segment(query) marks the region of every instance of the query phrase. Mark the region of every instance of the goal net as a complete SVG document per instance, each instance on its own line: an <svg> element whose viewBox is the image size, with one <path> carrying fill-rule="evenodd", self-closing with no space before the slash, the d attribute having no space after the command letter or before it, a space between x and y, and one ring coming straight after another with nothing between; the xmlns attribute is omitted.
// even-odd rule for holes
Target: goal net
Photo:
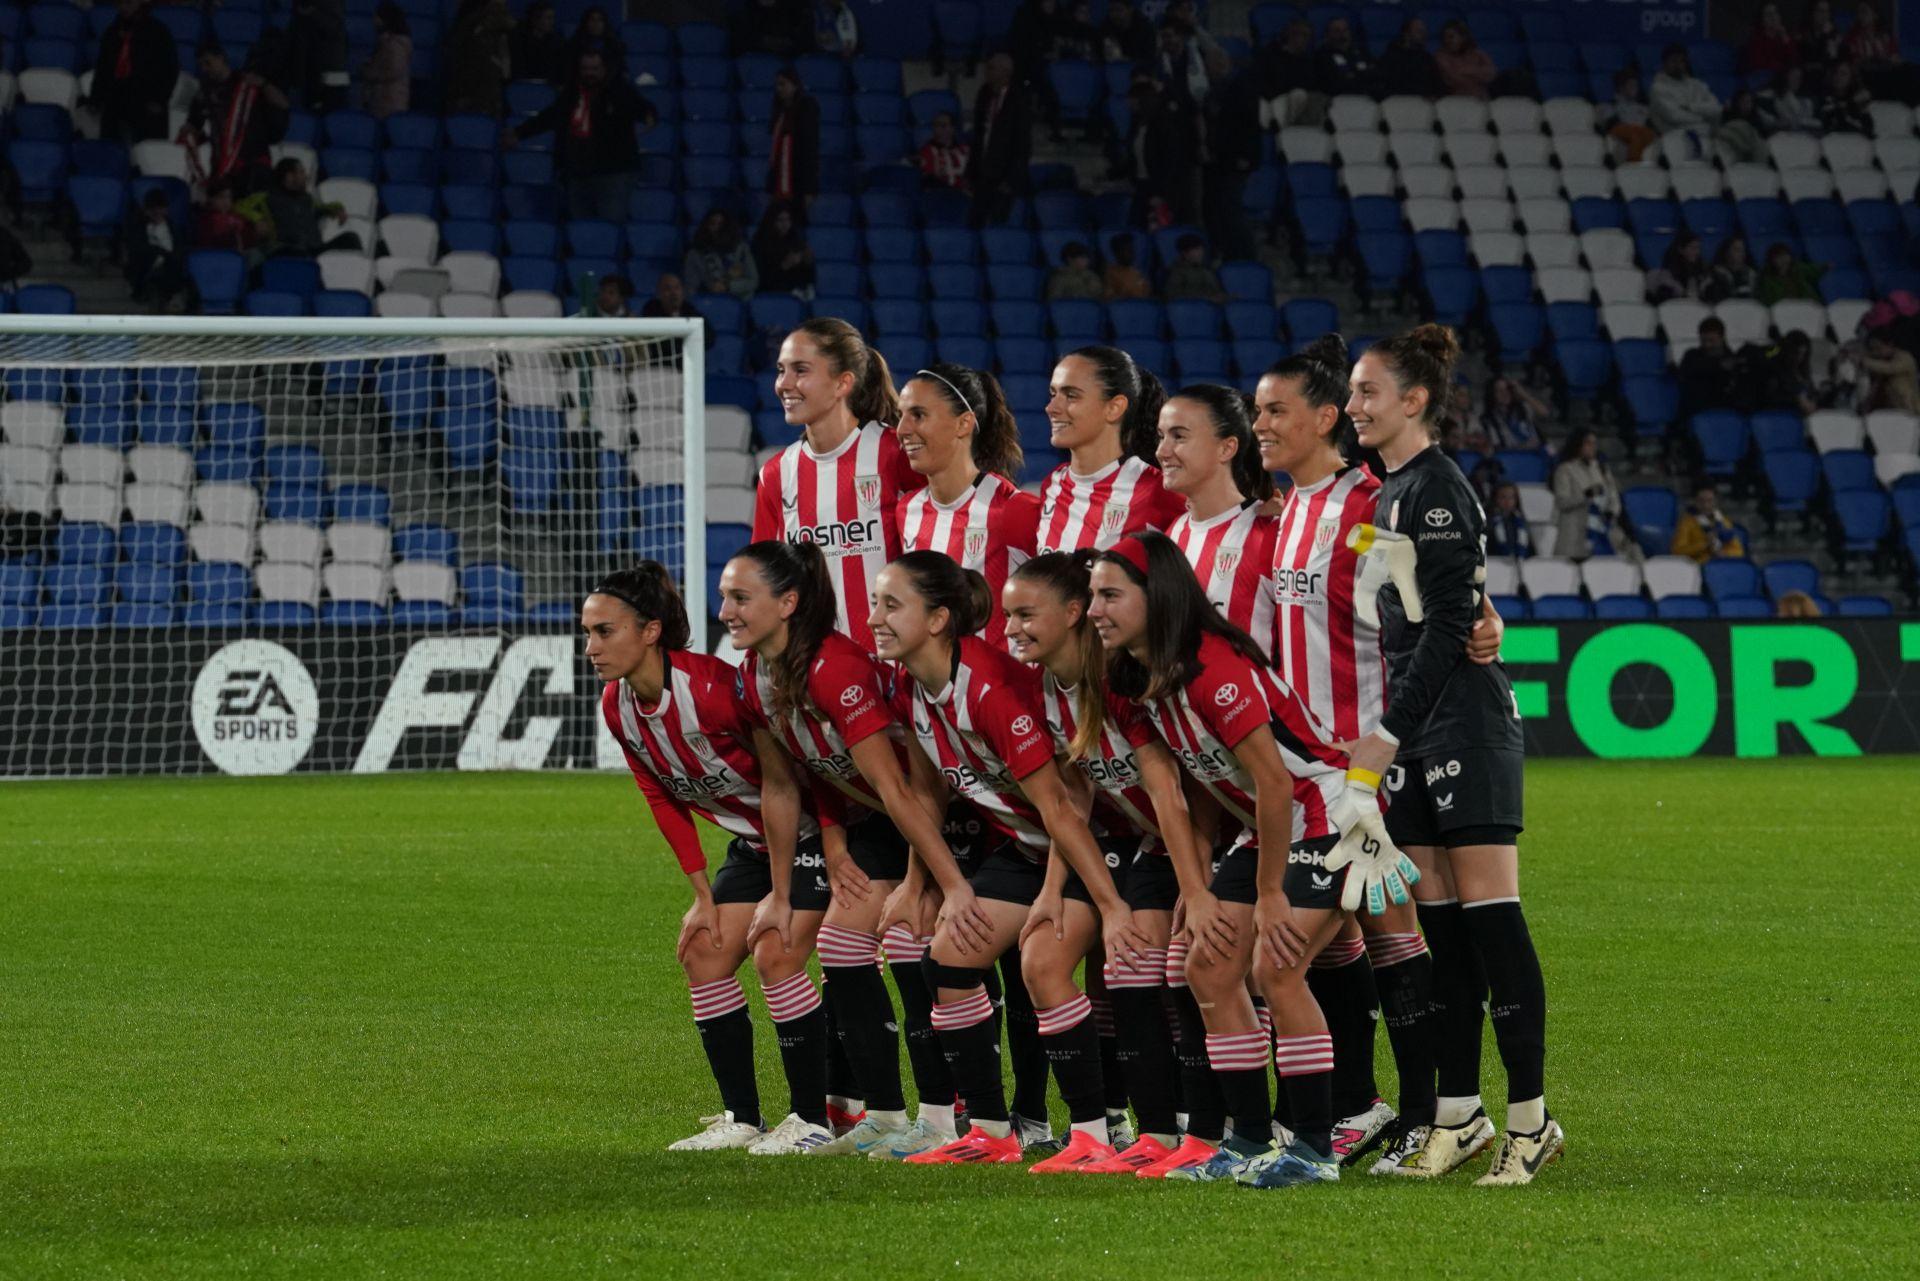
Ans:
<svg viewBox="0 0 1920 1281"><path fill-rule="evenodd" d="M681 320L373 320L0 316L0 709L0 777L417 769L588 768L619 763L600 725L576 634L579 599L600 574L645 558L663 561L682 582L702 648L711 604L705 531L710 517L735 529L751 520L751 428L740 411L705 411L701 322Z"/></svg>

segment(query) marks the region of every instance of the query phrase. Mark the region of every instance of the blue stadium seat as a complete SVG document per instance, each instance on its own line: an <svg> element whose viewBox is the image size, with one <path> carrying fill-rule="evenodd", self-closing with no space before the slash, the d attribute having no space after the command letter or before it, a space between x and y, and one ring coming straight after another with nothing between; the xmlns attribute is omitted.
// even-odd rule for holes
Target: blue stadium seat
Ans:
<svg viewBox="0 0 1920 1281"><path fill-rule="evenodd" d="M1664 374L1623 379L1622 394L1633 421L1636 440L1662 436L1677 416L1679 399L1677 386L1671 376Z"/></svg>
<svg viewBox="0 0 1920 1281"><path fill-rule="evenodd" d="M1763 592L1763 583L1759 569L1750 560L1735 558L1715 558L1701 565L1702 583L1705 594L1716 602L1739 597L1760 597Z"/></svg>
<svg viewBox="0 0 1920 1281"><path fill-rule="evenodd" d="M997 362L1004 375L1029 374L1043 377L1049 373L1054 363L1054 353L1051 345L1039 336L1021 337L1001 336L994 342Z"/></svg>
<svg viewBox="0 0 1920 1281"><path fill-rule="evenodd" d="M1733 595L1716 598L1714 603L1716 616L1722 619L1737 620L1770 619L1775 615L1774 606L1764 598L1756 595Z"/></svg>
<svg viewBox="0 0 1920 1281"><path fill-rule="evenodd" d="M1099 302L1081 299L1062 299L1047 303L1049 319L1055 332L1062 335L1103 335L1106 330L1105 310Z"/></svg>
<svg viewBox="0 0 1920 1281"><path fill-rule="evenodd" d="M1781 450L1798 450L1803 448L1806 439L1803 421L1797 413L1774 410L1756 412L1750 417L1750 425L1755 446L1763 455Z"/></svg>
<svg viewBox="0 0 1920 1281"><path fill-rule="evenodd" d="M1833 491L1877 488L1873 457L1861 449L1836 449L1821 455L1822 469L1829 487Z"/></svg>
<svg viewBox="0 0 1920 1281"><path fill-rule="evenodd" d="M1176 299L1166 303L1166 315L1168 326L1176 339L1218 339L1222 332L1221 309L1216 303L1201 299Z"/></svg>
<svg viewBox="0 0 1920 1281"><path fill-rule="evenodd" d="M1063 121L1083 124L1093 119L1104 92L1103 78L1100 71L1091 63L1076 59L1060 59L1048 64L1048 77Z"/></svg>
<svg viewBox="0 0 1920 1281"><path fill-rule="evenodd" d="M1594 615L1586 600L1578 595L1556 595L1550 594L1534 598L1531 603L1531 618L1537 621L1577 621L1589 619Z"/></svg>
<svg viewBox="0 0 1920 1281"><path fill-rule="evenodd" d="M108 570L97 564L61 564L43 571L43 603L50 606L98 606L107 603L109 592Z"/></svg>
<svg viewBox="0 0 1920 1281"><path fill-rule="evenodd" d="M1771 495L1773 510L1777 513L1806 513L1818 493L1822 477L1818 458L1809 450L1803 448L1774 449L1763 454L1761 460L1762 471Z"/></svg>
<svg viewBox="0 0 1920 1281"><path fill-rule="evenodd" d="M1610 379L1612 371L1611 351L1607 344L1596 338L1561 339L1554 345L1555 357L1566 383L1568 396L1577 400L1587 400L1597 395Z"/></svg>
<svg viewBox="0 0 1920 1281"><path fill-rule="evenodd" d="M790 293L762 293L754 294L749 304L749 312L752 323L757 329L775 332L783 336L805 321L805 306Z"/></svg>
<svg viewBox="0 0 1920 1281"><path fill-rule="evenodd" d="M1638 620L1649 619L1654 616L1654 606L1643 597L1628 595L1608 595L1600 598L1593 603L1593 617L1603 620Z"/></svg>
<svg viewBox="0 0 1920 1281"><path fill-rule="evenodd" d="M1762 568L1762 577L1767 595L1777 601L1785 592L1798 591L1813 596L1821 595L1821 572L1812 562L1800 559L1775 560Z"/></svg>
<svg viewBox="0 0 1920 1281"><path fill-rule="evenodd" d="M996 299L1031 302L1041 297L1044 289L1044 277L1039 268L1023 264L998 263L987 266L986 275L988 292Z"/></svg>
<svg viewBox="0 0 1920 1281"><path fill-rule="evenodd" d="M923 334L927 323L925 305L914 299L877 298L871 305L873 320L881 335L889 338Z"/></svg>
<svg viewBox="0 0 1920 1281"><path fill-rule="evenodd" d="M989 312L995 334L1002 339L1019 338L1044 338L1044 314L1035 306L1032 298L998 301L991 304Z"/></svg>
<svg viewBox="0 0 1920 1281"><path fill-rule="evenodd" d="M1708 619L1713 616L1713 605L1705 596L1691 595L1671 595L1656 601L1654 607L1656 617L1662 620L1697 620Z"/></svg>
<svg viewBox="0 0 1920 1281"><path fill-rule="evenodd" d="M1423 268L1448 267L1466 267L1470 264L1466 238L1460 232L1451 230L1423 230L1414 234L1415 251Z"/></svg>
<svg viewBox="0 0 1920 1281"><path fill-rule="evenodd" d="M1695 414L1689 424L1691 433L1700 451L1703 469L1710 477L1731 478L1747 454L1750 442L1750 430L1745 416L1735 411L1716 410Z"/></svg>
<svg viewBox="0 0 1920 1281"><path fill-rule="evenodd" d="M1464 327L1479 301L1480 275L1468 266L1424 267L1420 278L1428 300L1428 309L1434 321L1457 328Z"/></svg>
<svg viewBox="0 0 1920 1281"><path fill-rule="evenodd" d="M119 544L122 559L130 563L166 566L183 564L187 557L187 541L185 532L172 524L148 521L127 523L120 531Z"/></svg>
<svg viewBox="0 0 1920 1281"><path fill-rule="evenodd" d="M40 609L36 624L42 629L89 629L106 625L108 614L103 606L93 605L55 606L51 604Z"/></svg>
<svg viewBox="0 0 1920 1281"><path fill-rule="evenodd" d="M1600 335L1598 309L1591 304L1584 302L1556 302L1547 304L1546 311L1548 328L1557 342L1598 339Z"/></svg>
<svg viewBox="0 0 1920 1281"><path fill-rule="evenodd" d="M208 314L233 314L245 290L247 268L245 258L237 252L222 250L193 250L187 256L187 270L198 292L202 311Z"/></svg>
<svg viewBox="0 0 1920 1281"><path fill-rule="evenodd" d="M1882 596L1867 594L1841 596L1837 603L1837 611L1840 617L1865 618L1891 618L1895 613L1892 603Z"/></svg>
<svg viewBox="0 0 1920 1281"><path fill-rule="evenodd" d="M1411 261L1412 241L1406 232L1396 231L1357 233L1355 240L1356 248L1366 273L1366 288L1375 293L1391 293L1397 290L1406 276Z"/></svg>
<svg viewBox="0 0 1920 1281"><path fill-rule="evenodd" d="M1224 317L1227 331L1230 337L1237 340L1254 340L1271 341L1280 331L1279 312L1271 301L1229 301L1224 308Z"/></svg>
<svg viewBox="0 0 1920 1281"><path fill-rule="evenodd" d="M1363 233L1387 233L1401 230L1404 224L1401 206L1395 198L1384 196L1363 196L1352 198L1349 207L1352 223L1357 231ZM1311 199L1320 197L1307 196L1298 198Z"/></svg>
<svg viewBox="0 0 1920 1281"><path fill-rule="evenodd" d="M1623 510L1638 534L1642 546L1648 555L1667 554L1679 515L1679 501L1674 492L1666 486L1643 485L1630 487L1622 493Z"/></svg>
<svg viewBox="0 0 1920 1281"><path fill-rule="evenodd" d="M180 588L180 566L143 563L124 563L115 567L113 573L115 595L118 600L136 604L171 604L178 599Z"/></svg>
<svg viewBox="0 0 1920 1281"><path fill-rule="evenodd" d="M939 336L936 342L937 359L943 362L958 364L970 368L986 368L991 366L993 358L993 344L989 339L970 333Z"/></svg>
<svg viewBox="0 0 1920 1281"><path fill-rule="evenodd" d="M77 305L74 293L67 286L55 284L32 284L21 286L15 293L15 309L22 314L69 315L76 313Z"/></svg>
<svg viewBox="0 0 1920 1281"><path fill-rule="evenodd" d="M306 315L309 309L305 300L295 294L277 291L253 290L248 293L242 301L242 310L249 316L296 317Z"/></svg>
<svg viewBox="0 0 1920 1281"><path fill-rule="evenodd" d="M94 565L113 562L116 554L117 542L113 531L106 526L90 522L65 521L57 528L54 545L56 562L63 565Z"/></svg>
<svg viewBox="0 0 1920 1281"><path fill-rule="evenodd" d="M1534 295L1533 277L1530 268L1509 265L1483 268L1480 273L1481 290L1490 306L1530 302Z"/></svg>
<svg viewBox="0 0 1920 1281"><path fill-rule="evenodd" d="M928 308L936 333L943 337L980 336L986 332L986 309L984 304L971 299L935 300Z"/></svg>
<svg viewBox="0 0 1920 1281"><path fill-rule="evenodd" d="M1576 231L1581 232L1598 229L1624 229L1627 225L1626 213L1620 202L1610 197L1580 197L1571 202L1573 224Z"/></svg>
<svg viewBox="0 0 1920 1281"><path fill-rule="evenodd" d="M1147 299L1122 299L1109 304L1107 309L1108 317L1116 341L1124 344L1132 341L1158 339L1164 327L1164 313L1161 304Z"/></svg>
<svg viewBox="0 0 1920 1281"><path fill-rule="evenodd" d="M1298 225L1304 252L1310 257L1327 257L1333 253L1346 234L1349 213L1347 201L1336 197L1328 198L1305 198L1293 202L1293 212Z"/></svg>
<svg viewBox="0 0 1920 1281"><path fill-rule="evenodd" d="M1543 484L1549 481L1553 460L1543 450L1499 450L1494 456L1504 472L1507 479L1517 484Z"/></svg>
<svg viewBox="0 0 1920 1281"><path fill-rule="evenodd" d="M1495 609L1506 622L1527 620L1530 616L1530 606L1526 599L1520 596L1500 595L1492 595L1490 599Z"/></svg>
<svg viewBox="0 0 1920 1281"><path fill-rule="evenodd" d="M1339 318L1337 305L1327 299L1314 297L1296 297L1286 301L1280 308L1280 318L1287 335L1296 342L1310 340L1338 329Z"/></svg>
<svg viewBox="0 0 1920 1281"><path fill-rule="evenodd" d="M934 263L928 269L928 281L935 297L951 299L981 299L984 295L984 287L979 269L971 265Z"/></svg>
<svg viewBox="0 0 1920 1281"><path fill-rule="evenodd" d="M329 518L334 521L352 521L388 525L391 518L391 496L384 486L366 483L345 483L336 486L329 495Z"/></svg>
<svg viewBox="0 0 1920 1281"><path fill-rule="evenodd" d="M1891 506L1887 495L1879 489L1863 489L1837 491L1832 497L1832 509L1837 522L1840 550L1849 553L1877 553L1890 525Z"/></svg>
<svg viewBox="0 0 1920 1281"><path fill-rule="evenodd" d="M1545 330L1544 308L1539 304L1529 302L1489 305L1488 316L1499 347L1499 356L1502 364L1521 365L1528 361L1541 344Z"/></svg>
<svg viewBox="0 0 1920 1281"><path fill-rule="evenodd" d="M452 566L458 562L458 539L456 534L445 526L429 522L414 522L400 527L393 534L393 553L396 561L427 561Z"/></svg>

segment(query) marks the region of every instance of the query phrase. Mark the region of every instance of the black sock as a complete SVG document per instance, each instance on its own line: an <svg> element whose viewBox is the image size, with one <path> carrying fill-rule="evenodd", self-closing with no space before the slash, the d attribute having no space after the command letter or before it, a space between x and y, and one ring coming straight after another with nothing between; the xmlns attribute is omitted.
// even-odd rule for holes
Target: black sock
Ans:
<svg viewBox="0 0 1920 1281"><path fill-rule="evenodd" d="M1293 1123L1290 1127L1297 1141L1305 1144L1325 1159L1331 1156L1331 1131L1334 1113L1332 1099L1334 1072L1322 1071L1288 1075L1281 1077L1281 1088L1289 1097Z"/></svg>
<svg viewBox="0 0 1920 1281"><path fill-rule="evenodd" d="M1048 1054L1039 1034L1035 1008L1021 976L1018 947L1009 949L1000 957L999 968L1003 987L1007 1050L1013 1073L1012 1109L1025 1120L1050 1128L1047 1100Z"/></svg>
<svg viewBox="0 0 1920 1281"><path fill-rule="evenodd" d="M723 1108L732 1114L733 1120L758 1127L763 1125L754 1067L752 1020L743 1004L727 1014L695 1021L712 1073L719 1090Z"/></svg>
<svg viewBox="0 0 1920 1281"><path fill-rule="evenodd" d="M1453 1098L1479 1094L1484 997L1488 987L1479 952L1466 937L1461 908L1455 903L1418 905L1418 915L1432 955L1433 1041L1439 1095Z"/></svg>
<svg viewBox="0 0 1920 1281"><path fill-rule="evenodd" d="M825 983L826 1006L838 1030L843 1057L851 1062L855 1097L864 1098L867 1107L884 1111L903 1111L906 1107L901 1083L897 1026L885 984L875 964L822 968L831 981Z"/></svg>
<svg viewBox="0 0 1920 1281"><path fill-rule="evenodd" d="M1307 982L1326 1019L1334 1048L1333 1106L1336 1117L1350 1116L1366 1110L1380 1096L1374 1073L1375 1024L1379 1016L1379 1003L1373 971L1363 947L1355 949L1355 958L1340 965L1321 966L1317 960L1308 969Z"/></svg>
<svg viewBox="0 0 1920 1281"><path fill-rule="evenodd" d="M827 1044L826 1095L852 1099L862 1099L860 1079L849 1058L839 1024L835 1004L829 984L833 971L823 966L821 973L821 990L825 1031Z"/></svg>
<svg viewBox="0 0 1920 1281"><path fill-rule="evenodd" d="M955 1002L936 1005L934 1015L939 1037L960 1096L965 1100L970 1120L977 1122L1006 1122L1009 1118L1003 1087L998 1027L984 988L975 988Z"/></svg>
<svg viewBox="0 0 1920 1281"><path fill-rule="evenodd" d="M1141 1133L1175 1134L1179 1068L1164 1006L1164 987L1119 987L1110 989L1110 999L1114 1008L1119 1069Z"/></svg>
<svg viewBox="0 0 1920 1281"><path fill-rule="evenodd" d="M1217 1145L1224 1132L1226 1102L1207 1056L1205 1026L1196 1001L1189 987L1169 988L1179 1020L1180 1030L1176 1049L1181 1068L1182 1087L1188 1116L1187 1134Z"/></svg>
<svg viewBox="0 0 1920 1281"><path fill-rule="evenodd" d="M889 968L900 996L903 1026L909 1063L919 1101L941 1107L952 1106L956 1096L952 1075L931 1019L932 995L926 984L920 960L894 962Z"/></svg>
<svg viewBox="0 0 1920 1281"><path fill-rule="evenodd" d="M1482 960L1490 989L1490 1013L1499 1053L1508 1075L1510 1101L1532 1100L1543 1096L1546 1006L1543 977L1521 906L1516 900L1467 907L1463 912L1466 931Z"/></svg>
<svg viewBox="0 0 1920 1281"><path fill-rule="evenodd" d="M1435 1019L1432 1011L1433 959L1424 947L1418 954L1393 964L1377 966L1374 971L1399 1083L1398 1113L1414 1124L1431 1123L1436 1105L1433 1032Z"/></svg>
<svg viewBox="0 0 1920 1281"><path fill-rule="evenodd" d="M826 1103L827 1049L824 1010L812 976L804 970L782 981L763 985L763 994L768 1006L790 1090L791 1112L817 1125L826 1125Z"/></svg>
<svg viewBox="0 0 1920 1281"><path fill-rule="evenodd" d="M1061 1006L1038 1012L1039 1036L1073 1123L1084 1123L1105 1120L1106 1107L1099 1039L1086 996L1080 995Z"/></svg>
<svg viewBox="0 0 1920 1281"><path fill-rule="evenodd" d="M1093 1021L1097 1030L1105 1093L1105 1109L1109 1114L1126 1112L1129 1102L1124 1074L1121 1067L1119 1042L1110 990L1097 997L1089 996L1093 1009Z"/></svg>

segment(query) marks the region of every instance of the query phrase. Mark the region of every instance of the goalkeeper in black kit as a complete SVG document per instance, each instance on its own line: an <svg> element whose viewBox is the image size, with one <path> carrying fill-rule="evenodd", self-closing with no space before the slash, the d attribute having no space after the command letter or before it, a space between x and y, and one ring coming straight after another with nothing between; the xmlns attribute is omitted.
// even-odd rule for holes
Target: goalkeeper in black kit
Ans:
<svg viewBox="0 0 1920 1281"><path fill-rule="evenodd" d="M1545 1110L1545 985L1519 899L1517 838L1523 827L1523 739L1517 705L1503 666L1471 663L1464 646L1485 598L1484 515L1465 477L1435 442L1435 415L1452 384L1459 347L1452 330L1430 323L1372 346L1353 368L1348 409L1363 446L1378 450L1387 470L1373 526L1354 530L1355 546L1369 554L1389 679L1386 712L1377 731L1352 744L1348 787L1369 802L1384 779L1391 795L1387 834L1420 868L1416 907L1433 956L1438 1105L1433 1126L1413 1126L1386 1154L1390 1174L1434 1178L1458 1169L1492 1145L1496 1135L1479 1095L1482 1002L1486 1001L1510 1084L1504 1134L1482 1186L1524 1185L1563 1151L1565 1134Z"/></svg>

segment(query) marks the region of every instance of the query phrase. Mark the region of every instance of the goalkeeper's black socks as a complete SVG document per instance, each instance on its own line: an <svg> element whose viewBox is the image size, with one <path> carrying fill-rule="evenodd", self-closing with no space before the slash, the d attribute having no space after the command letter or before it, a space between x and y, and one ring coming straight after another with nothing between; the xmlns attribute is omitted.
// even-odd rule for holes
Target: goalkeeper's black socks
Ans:
<svg viewBox="0 0 1920 1281"><path fill-rule="evenodd" d="M1533 1101L1543 1095L1546 1007L1543 976L1520 903L1516 899L1467 904L1462 913L1468 936L1482 958L1490 990L1489 1010L1498 1049L1508 1077L1510 1101Z"/></svg>
<svg viewBox="0 0 1920 1281"><path fill-rule="evenodd" d="M1132 1102L1141 1133L1168 1136L1176 1133L1178 1067L1163 1001L1164 986L1113 986L1108 996L1114 1007L1123 1089Z"/></svg>
<svg viewBox="0 0 1920 1281"><path fill-rule="evenodd" d="M859 1084L850 1091L833 1090L832 1061L829 1062L829 1094L850 1093L863 1099L866 1107L881 1112L904 1112L905 1106L899 1067L899 1051L892 1004L879 970L870 957L864 965L824 966L826 1010L838 1032L839 1056L852 1063L851 1077Z"/></svg>
<svg viewBox="0 0 1920 1281"><path fill-rule="evenodd" d="M1000 979L1003 987L1006 1046L1013 1073L1012 1110L1025 1120L1044 1125L1048 1123L1048 1093L1049 1061L1047 1051L1041 1040L1036 1012L1021 975L1019 950L1015 946L1003 953L999 962Z"/></svg>
<svg viewBox="0 0 1920 1281"><path fill-rule="evenodd" d="M1418 916L1432 956L1433 1043L1439 1095L1457 1099L1479 1095L1483 1020L1487 980L1479 951L1468 937L1458 900L1417 904Z"/></svg>
<svg viewBox="0 0 1920 1281"><path fill-rule="evenodd" d="M1326 1018L1334 1050L1332 1105L1336 1117L1350 1116L1365 1110L1380 1096L1374 1074L1375 1024L1379 1016L1375 979L1363 938L1334 939L1315 957L1308 970L1307 984Z"/></svg>

